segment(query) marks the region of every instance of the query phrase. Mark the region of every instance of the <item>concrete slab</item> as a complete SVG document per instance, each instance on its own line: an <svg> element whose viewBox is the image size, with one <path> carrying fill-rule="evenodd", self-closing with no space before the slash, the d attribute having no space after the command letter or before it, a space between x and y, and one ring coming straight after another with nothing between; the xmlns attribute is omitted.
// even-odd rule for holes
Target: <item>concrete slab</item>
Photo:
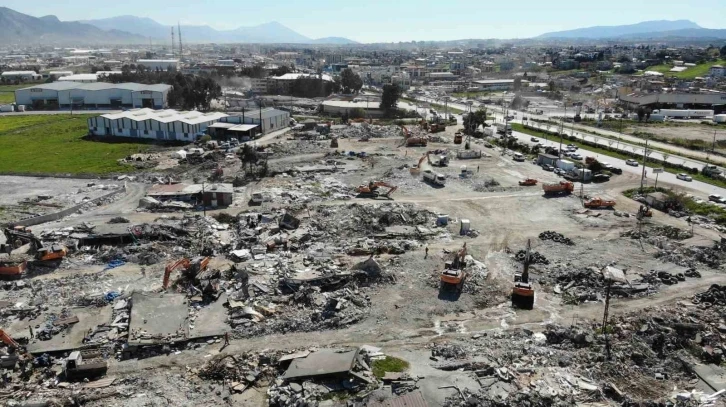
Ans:
<svg viewBox="0 0 726 407"><path fill-rule="evenodd" d="M134 346L154 344L162 344L187 339L189 334L188 313L188 307L186 297L180 294L160 293L133 293L132 298L132 306L129 324L129 345Z"/></svg>
<svg viewBox="0 0 726 407"><path fill-rule="evenodd" d="M189 339L203 338L213 336L220 336L232 329L226 324L227 312L223 304L227 301L227 295L223 293L217 301L199 310L193 323L194 329L189 329Z"/></svg>
<svg viewBox="0 0 726 407"><path fill-rule="evenodd" d="M69 325L64 331L47 341L34 340L30 342L27 348L30 353L36 354L71 351L79 348L83 346L83 339L89 331L103 324L111 323L112 309L111 305L99 308L94 307L82 308L74 308L72 311L74 315L78 317L79 322ZM32 321L23 320L13 324L8 328L12 336L16 332L21 335L28 335L28 326L32 324L34 331L37 324L45 321L42 317Z"/></svg>
<svg viewBox="0 0 726 407"><path fill-rule="evenodd" d="M347 374L352 369L358 350L347 351L343 352L336 352L335 350L324 349L311 354L304 358L295 359L291 362L290 366L282 377L286 380L319 376L331 376L343 374Z"/></svg>
<svg viewBox="0 0 726 407"><path fill-rule="evenodd" d="M692 367L697 376L714 391L718 391L722 389L726 388L726 370L725 370L719 366L710 364L711 365L696 365Z"/></svg>

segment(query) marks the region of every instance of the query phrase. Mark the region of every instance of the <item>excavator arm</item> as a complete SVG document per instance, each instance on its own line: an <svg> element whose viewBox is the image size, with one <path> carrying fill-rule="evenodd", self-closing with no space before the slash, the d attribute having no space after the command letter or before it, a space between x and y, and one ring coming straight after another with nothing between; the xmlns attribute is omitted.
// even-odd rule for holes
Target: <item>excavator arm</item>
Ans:
<svg viewBox="0 0 726 407"><path fill-rule="evenodd" d="M388 197L398 189L398 187L394 185L382 181L378 181L373 184L375 188L382 187L390 188L389 189L385 196Z"/></svg>
<svg viewBox="0 0 726 407"><path fill-rule="evenodd" d="M191 264L188 258L184 258L172 263L167 264L164 274L162 287L165 291L169 285L170 276L172 272L180 267L189 268ZM208 257L207 262L208 264Z"/></svg>
<svg viewBox="0 0 726 407"><path fill-rule="evenodd" d="M12 347L19 348L19 344L7 333L2 329L0 329L0 340L7 345Z"/></svg>

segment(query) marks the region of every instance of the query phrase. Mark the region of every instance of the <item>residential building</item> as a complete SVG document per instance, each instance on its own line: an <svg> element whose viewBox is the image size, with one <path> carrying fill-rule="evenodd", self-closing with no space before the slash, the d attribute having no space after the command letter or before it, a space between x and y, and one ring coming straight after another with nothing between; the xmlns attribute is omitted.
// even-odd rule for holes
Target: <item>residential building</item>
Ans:
<svg viewBox="0 0 726 407"><path fill-rule="evenodd" d="M209 184L187 184L180 183L176 184L162 184L152 185L147 192L148 196L163 202L175 201L188 203L195 206L203 203L205 206L214 207L225 207L232 204L234 197L234 189L232 184L219 183Z"/></svg>
<svg viewBox="0 0 726 407"><path fill-rule="evenodd" d="M144 108L163 109L168 107L168 94L172 87L165 84L152 85L133 83L124 83L116 84L99 82L93 83L79 83L63 81L41 84L21 89L15 91L15 100L17 105L28 105L37 110L72 109L99 109Z"/></svg>
<svg viewBox="0 0 726 407"><path fill-rule="evenodd" d="M146 108L123 111L119 113L106 114L88 119L89 133L96 136L107 136L152 139L164 141L186 141L191 142L196 140L204 134L209 126L226 117L226 114L219 112L202 113L197 111L181 112L172 109L164 110L155 110Z"/></svg>
<svg viewBox="0 0 726 407"><path fill-rule="evenodd" d="M139 59L136 63L137 66L142 66L149 70L155 71L158 70L164 71L173 70L179 70L180 66L180 63L178 59Z"/></svg>
<svg viewBox="0 0 726 407"><path fill-rule="evenodd" d="M709 68L709 76L716 77L725 77L726 75L726 68L720 65L714 65Z"/></svg>
<svg viewBox="0 0 726 407"><path fill-rule="evenodd" d="M278 77L271 77L267 78L267 86L268 92L275 93L282 93L284 94L289 93L291 84L298 78L318 78L318 74L293 73L289 73ZM333 77L323 73L320 77L323 81L334 82Z"/></svg>

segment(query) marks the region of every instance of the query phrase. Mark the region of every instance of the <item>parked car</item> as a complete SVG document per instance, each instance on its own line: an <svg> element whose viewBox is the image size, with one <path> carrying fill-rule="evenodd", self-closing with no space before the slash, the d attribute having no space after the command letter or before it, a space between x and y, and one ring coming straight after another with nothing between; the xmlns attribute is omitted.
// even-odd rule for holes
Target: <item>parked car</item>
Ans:
<svg viewBox="0 0 726 407"><path fill-rule="evenodd" d="M554 171L554 167L550 165L546 164L542 165L542 168L546 171Z"/></svg>
<svg viewBox="0 0 726 407"><path fill-rule="evenodd" d="M582 160L582 156L578 153L572 153L571 155L570 153L570 158L577 160Z"/></svg>
<svg viewBox="0 0 726 407"><path fill-rule="evenodd" d="M566 157L570 157L572 154L572 152L568 151L563 151L562 155Z"/></svg>
<svg viewBox="0 0 726 407"><path fill-rule="evenodd" d="M638 167L639 164L638 161L637 161L633 159L628 159L626 162L627 165L631 166Z"/></svg>
<svg viewBox="0 0 726 407"><path fill-rule="evenodd" d="M721 195L715 194L711 194L712 195L709 195L708 199L713 202L722 203L726 202L726 201Z"/></svg>
<svg viewBox="0 0 726 407"><path fill-rule="evenodd" d="M690 182L692 181L692 177L684 173L681 173L677 174L677 176L678 179Z"/></svg>
<svg viewBox="0 0 726 407"><path fill-rule="evenodd" d="M605 182L609 180L610 179L610 175L602 173L599 173L594 175L593 176L592 178L593 182Z"/></svg>
<svg viewBox="0 0 726 407"><path fill-rule="evenodd" d="M572 151L576 151L578 148L578 147L572 144L569 144L566 146L568 150Z"/></svg>
<svg viewBox="0 0 726 407"><path fill-rule="evenodd" d="M565 173L566 172L562 169L560 168L555 168L553 172L557 175L564 175Z"/></svg>
<svg viewBox="0 0 726 407"><path fill-rule="evenodd" d="M536 143L540 141L535 137L531 137L530 141Z"/></svg>
<svg viewBox="0 0 726 407"><path fill-rule="evenodd" d="M622 172L623 172L621 168L613 167L612 167L608 170L614 174L622 174Z"/></svg>

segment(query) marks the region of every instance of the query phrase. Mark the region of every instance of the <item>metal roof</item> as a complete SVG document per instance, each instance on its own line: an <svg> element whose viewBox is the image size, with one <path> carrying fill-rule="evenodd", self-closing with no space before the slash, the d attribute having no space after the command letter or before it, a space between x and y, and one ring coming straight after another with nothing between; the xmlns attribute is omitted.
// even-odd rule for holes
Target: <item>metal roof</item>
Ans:
<svg viewBox="0 0 726 407"><path fill-rule="evenodd" d="M147 84L131 83L122 83L116 84L103 82L89 83L77 83L60 81L46 84L41 84L18 90L36 89L53 90L57 91L68 90L81 90L94 91L112 89L117 89L128 90L133 92L138 91L147 91L164 92L168 91L172 88L171 85L161 84L155 84L151 85Z"/></svg>
<svg viewBox="0 0 726 407"><path fill-rule="evenodd" d="M176 122L177 121L192 125L214 121L214 122L228 115L220 112L214 112L204 113L197 111L180 112L172 109L160 110L155 110L148 108L142 108L140 109L133 109L121 112L101 115L101 117L111 120L126 119L137 121L153 120L164 123Z"/></svg>
<svg viewBox="0 0 726 407"><path fill-rule="evenodd" d="M423 395L420 390L416 390L397 397L395 397L378 402L370 402L366 405L369 407L428 407L428 405L423 397Z"/></svg>

